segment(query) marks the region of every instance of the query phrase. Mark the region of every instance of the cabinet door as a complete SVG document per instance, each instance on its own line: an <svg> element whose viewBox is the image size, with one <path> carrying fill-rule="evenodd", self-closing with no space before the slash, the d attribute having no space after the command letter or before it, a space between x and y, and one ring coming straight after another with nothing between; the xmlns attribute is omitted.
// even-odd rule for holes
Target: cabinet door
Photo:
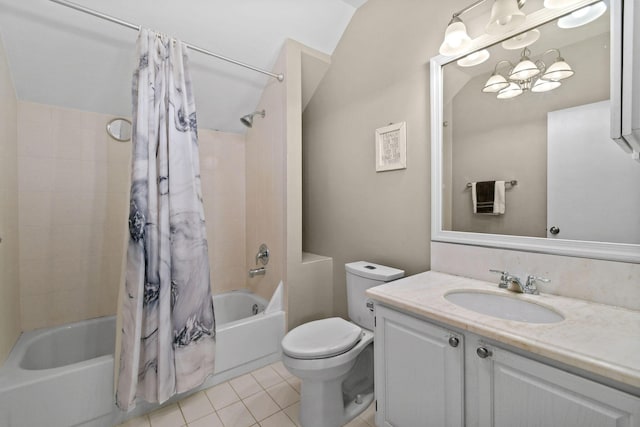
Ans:
<svg viewBox="0 0 640 427"><path fill-rule="evenodd" d="M478 382L480 426L493 427L561 427L640 427L640 398L631 395L612 388L504 350L480 345L493 353L479 362ZM471 345L467 351L477 351Z"/></svg>
<svg viewBox="0 0 640 427"><path fill-rule="evenodd" d="M421 426L450 427L463 425L463 371L464 349L463 336L404 314L376 305L375 351L375 389L377 404L376 424L380 426L391 427L417 427ZM455 340L449 341L451 337L457 339L457 347Z"/></svg>

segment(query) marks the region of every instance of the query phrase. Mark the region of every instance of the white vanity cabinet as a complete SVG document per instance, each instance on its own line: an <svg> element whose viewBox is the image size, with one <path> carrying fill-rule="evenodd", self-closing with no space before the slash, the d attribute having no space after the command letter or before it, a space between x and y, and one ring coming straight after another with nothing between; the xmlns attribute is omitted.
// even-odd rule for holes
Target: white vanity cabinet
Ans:
<svg viewBox="0 0 640 427"><path fill-rule="evenodd" d="M574 427L599 427L640 426L640 398L631 395L599 383L514 353L495 346L484 344L481 338L467 333L467 350L476 361L467 369L466 378L469 383L477 385L475 395L467 395L467 399L477 399L472 405L475 409L475 414L467 413L468 425L476 425L480 427L508 427L551 426Z"/></svg>
<svg viewBox="0 0 640 427"><path fill-rule="evenodd" d="M453 426L502 427L606 427L610 426L640 427L640 398L632 395L487 343L477 335L446 328L376 303L375 354L375 381L377 405L376 423L380 427Z"/></svg>
<svg viewBox="0 0 640 427"><path fill-rule="evenodd" d="M375 344L375 381L377 405L376 424L380 427L408 427L433 426L462 427L464 423L463 411L464 375L464 341L462 335L379 305L376 308Z"/></svg>

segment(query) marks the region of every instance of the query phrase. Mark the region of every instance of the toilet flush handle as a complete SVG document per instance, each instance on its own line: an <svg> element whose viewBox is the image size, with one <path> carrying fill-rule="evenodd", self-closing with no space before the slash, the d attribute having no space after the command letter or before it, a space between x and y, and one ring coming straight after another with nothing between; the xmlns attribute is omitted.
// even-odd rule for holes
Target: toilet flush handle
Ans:
<svg viewBox="0 0 640 427"><path fill-rule="evenodd" d="M374 310L374 305L373 301L369 300L366 303L366 307L371 311L373 312Z"/></svg>

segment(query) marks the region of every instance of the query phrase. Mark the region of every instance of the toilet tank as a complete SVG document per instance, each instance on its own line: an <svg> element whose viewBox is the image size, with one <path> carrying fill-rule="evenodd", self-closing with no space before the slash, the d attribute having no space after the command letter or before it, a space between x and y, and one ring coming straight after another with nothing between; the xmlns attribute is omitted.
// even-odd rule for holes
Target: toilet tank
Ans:
<svg viewBox="0 0 640 427"><path fill-rule="evenodd" d="M348 307L348 313L349 317L353 322L366 329L373 330L374 326L373 311L366 305L370 300L366 295L366 290L371 287L380 285L404 276L404 271L390 267L362 261L345 264Z"/></svg>

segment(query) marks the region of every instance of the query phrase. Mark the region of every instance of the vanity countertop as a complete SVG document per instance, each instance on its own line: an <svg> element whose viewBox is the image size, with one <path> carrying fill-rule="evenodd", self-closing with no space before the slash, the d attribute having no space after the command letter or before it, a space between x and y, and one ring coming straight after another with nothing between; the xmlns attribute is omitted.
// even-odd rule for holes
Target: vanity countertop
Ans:
<svg viewBox="0 0 640 427"><path fill-rule="evenodd" d="M640 312L622 308L548 294L532 295L518 294L497 288L497 284L432 271L428 271L372 288L367 291L368 296L381 303L462 329L605 377L640 389ZM562 314L566 319L556 323L528 323L501 319L468 310L446 300L444 294L461 289L500 293L551 307Z"/></svg>

